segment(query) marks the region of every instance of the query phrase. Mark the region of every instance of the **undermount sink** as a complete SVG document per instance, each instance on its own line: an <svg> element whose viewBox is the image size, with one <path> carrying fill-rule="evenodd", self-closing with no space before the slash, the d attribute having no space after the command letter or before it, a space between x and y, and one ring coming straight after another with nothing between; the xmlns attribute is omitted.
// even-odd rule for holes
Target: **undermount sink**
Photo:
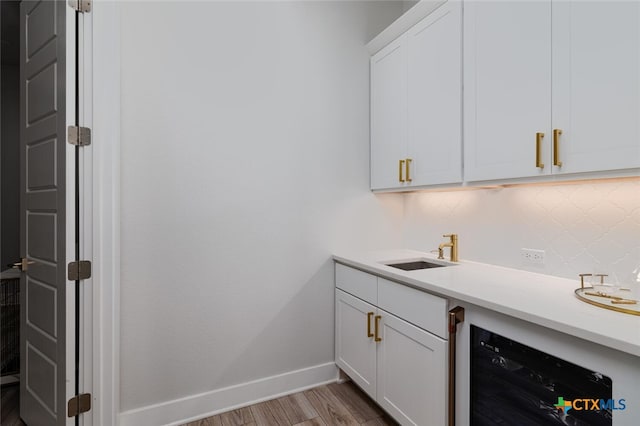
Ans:
<svg viewBox="0 0 640 426"><path fill-rule="evenodd" d="M445 264L429 262L422 260L418 260L416 261L408 261L392 263L384 263L388 266L402 270L409 271L425 269L443 267L450 266Z"/></svg>

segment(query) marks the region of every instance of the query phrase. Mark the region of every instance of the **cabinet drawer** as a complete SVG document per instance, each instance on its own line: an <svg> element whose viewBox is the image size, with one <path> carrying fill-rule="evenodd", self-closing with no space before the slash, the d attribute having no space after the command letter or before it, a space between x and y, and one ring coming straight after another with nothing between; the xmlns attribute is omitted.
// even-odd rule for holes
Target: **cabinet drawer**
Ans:
<svg viewBox="0 0 640 426"><path fill-rule="evenodd" d="M382 309L399 317L444 339L448 339L447 324L447 315L448 303L446 299L423 292L398 283L379 278L378 281L378 306Z"/></svg>
<svg viewBox="0 0 640 426"><path fill-rule="evenodd" d="M372 304L377 304L377 277L373 275L336 263L335 266L335 279L336 287L341 289Z"/></svg>

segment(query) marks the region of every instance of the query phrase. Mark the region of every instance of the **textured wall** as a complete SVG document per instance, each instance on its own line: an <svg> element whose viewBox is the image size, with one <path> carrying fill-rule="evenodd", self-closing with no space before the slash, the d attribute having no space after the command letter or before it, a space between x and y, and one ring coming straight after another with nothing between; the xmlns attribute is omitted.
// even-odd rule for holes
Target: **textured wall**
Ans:
<svg viewBox="0 0 640 426"><path fill-rule="evenodd" d="M407 194L405 200L405 240L409 248L428 250L435 248L442 239L442 234L454 232L460 234L460 258L577 279L577 273L590 272L596 267L619 276L621 280L630 281L631 271L640 266L640 181L604 182L549 186L535 186L469 191ZM522 247L546 250L545 266L524 265L519 256Z"/></svg>

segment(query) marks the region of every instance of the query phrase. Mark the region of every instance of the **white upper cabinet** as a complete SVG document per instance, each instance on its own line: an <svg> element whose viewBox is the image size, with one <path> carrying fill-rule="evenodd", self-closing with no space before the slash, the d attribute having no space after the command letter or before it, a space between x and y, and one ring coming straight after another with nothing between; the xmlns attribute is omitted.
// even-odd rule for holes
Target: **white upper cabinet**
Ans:
<svg viewBox="0 0 640 426"><path fill-rule="evenodd" d="M544 168L536 166L537 133L545 133L540 143L540 157L548 156L549 152L543 142L548 140L551 115L551 3L543 1L527 2L465 2L464 33L464 106L465 180L472 181L534 176L549 173L550 165L544 161Z"/></svg>
<svg viewBox="0 0 640 426"><path fill-rule="evenodd" d="M392 189L461 182L461 27L462 23L461 2L449 1L442 5L374 55L371 60L371 189Z"/></svg>
<svg viewBox="0 0 640 426"><path fill-rule="evenodd" d="M413 160L410 166L412 185L426 185L462 182L461 108L462 96L461 73L461 48L462 44L461 19L461 4L457 2L448 2L411 29L407 33L408 55L408 140L407 157Z"/></svg>
<svg viewBox="0 0 640 426"><path fill-rule="evenodd" d="M407 57L406 36L401 36L371 58L371 170L371 189L390 188L400 185L401 174L405 171L399 168L399 161L405 158L407 138L407 78L406 67Z"/></svg>
<svg viewBox="0 0 640 426"><path fill-rule="evenodd" d="M558 154L562 167L553 166L553 173L567 173L622 169L640 167L640 1L600 1L596 2L574 1L553 1L553 109L552 128L563 130L558 140Z"/></svg>
<svg viewBox="0 0 640 426"><path fill-rule="evenodd" d="M608 171L640 167L640 2L617 2L547 1L517 2L469 2L465 4L464 33L464 99L465 181L495 180L571 173Z"/></svg>

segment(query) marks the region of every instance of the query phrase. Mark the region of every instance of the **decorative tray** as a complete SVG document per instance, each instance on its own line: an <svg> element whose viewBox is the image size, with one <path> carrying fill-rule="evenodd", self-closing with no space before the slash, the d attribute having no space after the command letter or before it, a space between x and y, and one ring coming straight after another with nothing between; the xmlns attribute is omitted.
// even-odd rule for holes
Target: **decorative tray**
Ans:
<svg viewBox="0 0 640 426"><path fill-rule="evenodd" d="M592 287L584 287L584 277L592 274L580 274L581 280L581 288L575 289L575 294L578 299L595 306L628 314L640 316L640 301L636 300L631 297L631 293L629 289L618 289L614 292L602 292L598 291Z"/></svg>

